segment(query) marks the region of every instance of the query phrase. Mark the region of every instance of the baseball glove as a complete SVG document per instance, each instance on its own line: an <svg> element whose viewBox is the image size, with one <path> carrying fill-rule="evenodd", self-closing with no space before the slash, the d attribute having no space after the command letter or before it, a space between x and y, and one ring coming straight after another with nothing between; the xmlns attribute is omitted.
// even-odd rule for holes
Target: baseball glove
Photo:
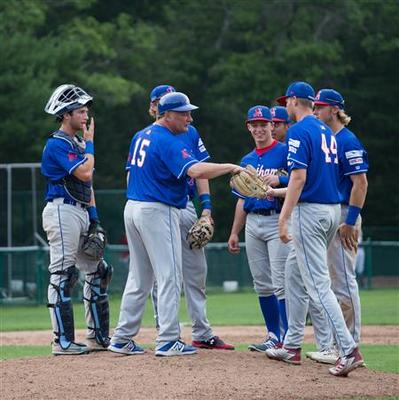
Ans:
<svg viewBox="0 0 399 400"><path fill-rule="evenodd" d="M95 261L99 261L103 257L105 248L107 243L106 233L105 231L98 222L92 222L89 227L88 233L84 240L82 247L83 253L89 258Z"/></svg>
<svg viewBox="0 0 399 400"><path fill-rule="evenodd" d="M232 189L233 189L242 195L247 197L262 198L267 198L266 192L269 187L265 183L257 173L256 169L252 165L247 165L246 169L232 176L230 180L230 185Z"/></svg>
<svg viewBox="0 0 399 400"><path fill-rule="evenodd" d="M197 220L189 230L187 236L187 240L191 249L200 249L206 245L212 238L214 233L214 227L211 218L207 216L202 216Z"/></svg>

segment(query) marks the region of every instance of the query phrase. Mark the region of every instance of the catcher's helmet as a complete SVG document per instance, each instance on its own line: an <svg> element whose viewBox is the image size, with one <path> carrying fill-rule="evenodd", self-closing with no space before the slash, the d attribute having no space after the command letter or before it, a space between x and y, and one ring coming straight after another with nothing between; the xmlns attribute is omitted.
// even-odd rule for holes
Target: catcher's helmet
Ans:
<svg viewBox="0 0 399 400"><path fill-rule="evenodd" d="M80 87L70 84L65 84L56 88L47 103L44 110L48 113L60 117L67 112L69 112L84 106L89 106L92 102L93 98L82 89Z"/></svg>
<svg viewBox="0 0 399 400"><path fill-rule="evenodd" d="M163 96L168 93L176 92L176 90L173 86L169 85L160 85L158 86L157 86L151 91L150 96L150 100L151 102L159 99Z"/></svg>
<svg viewBox="0 0 399 400"><path fill-rule="evenodd" d="M158 114L163 115L167 111L184 112L193 110L198 109L198 107L190 103L188 96L183 93L179 92L172 92L174 93L169 93L163 96L160 100L158 106Z"/></svg>

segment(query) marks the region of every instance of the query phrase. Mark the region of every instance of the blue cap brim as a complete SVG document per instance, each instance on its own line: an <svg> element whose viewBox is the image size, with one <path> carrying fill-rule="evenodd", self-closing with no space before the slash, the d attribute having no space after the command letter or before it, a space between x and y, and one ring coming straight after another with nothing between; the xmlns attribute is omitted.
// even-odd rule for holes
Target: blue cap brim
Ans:
<svg viewBox="0 0 399 400"><path fill-rule="evenodd" d="M166 110L168 111L183 112L190 111L200 108L192 104L188 104L186 105L182 105L184 106L177 107L171 110Z"/></svg>

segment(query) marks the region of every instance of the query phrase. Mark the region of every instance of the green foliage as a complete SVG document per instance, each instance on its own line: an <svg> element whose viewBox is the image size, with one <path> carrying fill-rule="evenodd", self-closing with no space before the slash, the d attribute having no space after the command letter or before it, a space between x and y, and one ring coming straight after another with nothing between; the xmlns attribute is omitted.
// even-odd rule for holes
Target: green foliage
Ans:
<svg viewBox="0 0 399 400"><path fill-rule="evenodd" d="M21 0L17 2L2 2L0 16L0 162L39 162L47 134L58 126L42 110L53 89L58 85L68 82L79 84L95 97L93 110L96 120L96 188L121 188L125 186L124 165L131 134L151 122L147 112L149 91L157 84L168 83L187 93L200 108L194 115L195 122L214 161L237 161L254 146L244 126L246 110L255 104L271 105L275 97L284 93L291 80L308 80L316 88L335 87L345 95L348 113L354 118L350 126L360 137L368 149L371 168L369 174L369 193L363 217L366 225L390 225L399 223L399 194L394 194L388 199L389 207L381 199L381 193L396 193L394 172L399 169L396 154L396 99L399 94L398 70L399 46L399 3L395 0L338 0L334 1L254 0L249 3L241 0L211 1L172 0L167 2L155 0L109 2L104 0ZM226 177L211 182L215 200L216 241L227 240L235 200L230 196Z"/></svg>

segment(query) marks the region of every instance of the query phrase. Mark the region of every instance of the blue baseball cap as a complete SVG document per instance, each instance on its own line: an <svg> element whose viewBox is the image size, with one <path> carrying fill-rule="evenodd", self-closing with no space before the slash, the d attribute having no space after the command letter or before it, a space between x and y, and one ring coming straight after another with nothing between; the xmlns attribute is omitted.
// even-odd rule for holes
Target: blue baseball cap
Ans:
<svg viewBox="0 0 399 400"><path fill-rule="evenodd" d="M311 101L315 101L315 92L312 86L306 82L297 81L292 83L291 83L287 89L285 96L281 96L276 98L276 102L281 105L285 107L287 98L294 97L306 99Z"/></svg>
<svg viewBox="0 0 399 400"><path fill-rule="evenodd" d="M260 105L257 105L252 107L248 110L246 123L253 121L259 121L272 122L272 115L268 107Z"/></svg>
<svg viewBox="0 0 399 400"><path fill-rule="evenodd" d="M288 113L285 107L281 106L274 106L276 107L272 107L270 110L272 117L272 121L275 122L283 122L288 124L290 123L290 119L289 118Z"/></svg>
<svg viewBox="0 0 399 400"><path fill-rule="evenodd" d="M158 105L158 114L161 115L167 111L184 112L193 110L198 109L198 107L190 103L188 96L183 93L179 92L171 92L173 93L168 93L160 98Z"/></svg>
<svg viewBox="0 0 399 400"><path fill-rule="evenodd" d="M169 85L161 85L157 86L151 91L150 96L150 100L151 102L161 98L164 95L168 93L175 92L176 92L176 90L173 86Z"/></svg>
<svg viewBox="0 0 399 400"><path fill-rule="evenodd" d="M317 94L315 100L315 105L318 106L336 106L343 110L344 108L345 102L341 94L335 90L333 89L321 89Z"/></svg>

